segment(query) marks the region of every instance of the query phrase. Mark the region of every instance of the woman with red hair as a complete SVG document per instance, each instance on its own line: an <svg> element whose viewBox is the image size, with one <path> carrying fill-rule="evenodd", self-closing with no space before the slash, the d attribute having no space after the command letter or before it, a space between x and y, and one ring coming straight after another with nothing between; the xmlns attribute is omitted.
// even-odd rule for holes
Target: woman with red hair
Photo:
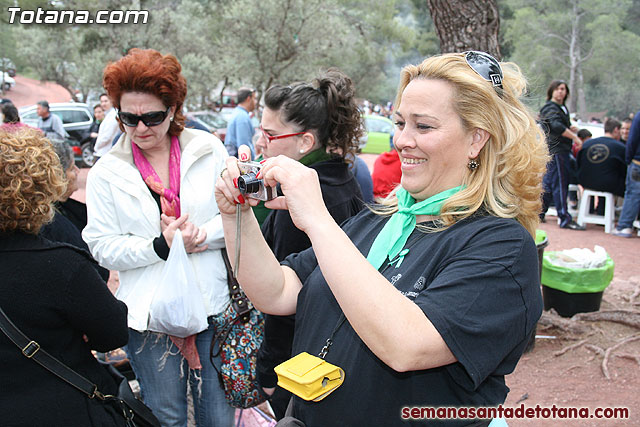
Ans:
<svg viewBox="0 0 640 427"><path fill-rule="evenodd" d="M200 426L227 426L232 424L233 409L227 404L215 370L207 360L215 317L222 314L229 302L226 272L220 251L224 246L223 231L214 193L214 181L222 171L227 153L222 143L213 135L199 130L185 129L182 107L188 89L176 57L151 50L132 49L129 54L104 68L103 85L114 105L123 135L112 149L91 169L87 181L88 223L82 234L96 260L104 267L119 271L120 284L115 296L128 305L129 340L127 353L140 384L143 398L164 426L187 426L187 390L193 393L196 423ZM147 327L151 303L175 234L179 228L196 275L210 327L192 336L182 338L149 331ZM213 361L219 365L219 357Z"/></svg>

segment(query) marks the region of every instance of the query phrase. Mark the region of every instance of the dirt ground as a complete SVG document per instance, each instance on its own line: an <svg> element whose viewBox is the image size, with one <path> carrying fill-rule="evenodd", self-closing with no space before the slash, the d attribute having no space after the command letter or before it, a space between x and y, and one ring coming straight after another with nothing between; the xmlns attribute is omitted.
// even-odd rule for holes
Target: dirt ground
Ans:
<svg viewBox="0 0 640 427"><path fill-rule="evenodd" d="M41 100L46 100L50 103L63 102L69 102L71 97L68 91L62 87L52 82L41 82L38 80L28 78L20 75L15 76L16 85L9 91L5 92L4 97L10 99L18 108L35 104Z"/></svg>
<svg viewBox="0 0 640 427"><path fill-rule="evenodd" d="M639 333L638 329L610 322L581 322L587 329L586 333L574 334L554 329L538 330L538 335L550 336L556 339L537 337L533 351L523 356L514 372L505 379L511 391L506 402L506 406L517 407L522 403L527 407L549 407L553 406L601 408L626 407L630 412L629 419L549 420L509 420L510 426L536 425L549 426L564 425L587 426L640 426L640 359L632 360L611 355L608 365L611 379L606 379L601 368L603 358L582 345L559 356L554 355L566 347L586 339L585 343L598 346L605 350L625 338ZM628 310L639 311L640 297L635 298L635 304L628 299L640 285L640 270L636 259L640 245L640 240L637 236L627 239L605 234L602 226L588 224L586 232L561 229L555 224L554 217L548 217L547 224L540 224L540 228L546 231L549 239L549 246L544 250L559 250L581 247L593 249L595 244L604 247L615 262L614 279L604 293L600 310ZM619 355L634 355L640 358L640 340L623 345L613 353Z"/></svg>

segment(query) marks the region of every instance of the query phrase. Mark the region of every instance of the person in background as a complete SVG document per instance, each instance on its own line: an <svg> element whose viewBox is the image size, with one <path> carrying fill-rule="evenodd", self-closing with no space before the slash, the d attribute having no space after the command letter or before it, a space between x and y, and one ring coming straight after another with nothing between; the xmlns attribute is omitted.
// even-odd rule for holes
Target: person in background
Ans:
<svg viewBox="0 0 640 427"><path fill-rule="evenodd" d="M0 126L0 130L10 132L14 132L24 128L31 129L36 129L22 122L21 122L18 110L12 102L6 102L1 105L0 110L1 115L2 113L2 123Z"/></svg>
<svg viewBox="0 0 640 427"><path fill-rule="evenodd" d="M356 153L353 157L348 157L349 162L348 162L350 171L353 173L359 185L363 198L364 204L371 204L374 202L373 187L373 181L368 166L364 160Z"/></svg>
<svg viewBox="0 0 640 427"><path fill-rule="evenodd" d="M46 137L52 140L65 140L68 136L68 135L63 126L62 120L57 116L50 113L49 104L45 99L37 103L37 114L39 118L36 126L43 131Z"/></svg>
<svg viewBox="0 0 640 427"><path fill-rule="evenodd" d="M612 232L613 235L628 238L632 237L633 233L633 223L636 219L640 211L640 112L633 118L625 151L625 161L628 166L625 184L625 190L623 207L616 227Z"/></svg>
<svg viewBox="0 0 640 427"><path fill-rule="evenodd" d="M374 164L372 176L374 188L374 197L379 201L387 197L400 183L402 174L400 157L393 143L391 143L391 150L379 155Z"/></svg>
<svg viewBox="0 0 640 427"><path fill-rule="evenodd" d="M592 133L587 129L580 129L577 133L578 136L582 142L583 146L587 141L592 138ZM580 150L577 150L573 153L576 154Z"/></svg>
<svg viewBox="0 0 640 427"><path fill-rule="evenodd" d="M547 101L540 111L540 117L548 131L547 139L549 151L552 156L551 160L547 166L547 172L544 177L543 184L544 190L542 211L539 218L544 222L546 213L553 200L560 221L559 228L568 228L574 230L585 230L586 228L576 223L568 211L568 205L567 201L570 169L570 157L573 143L580 149L582 142L576 133L578 129L571 125L568 109L565 104L569 94L569 89L565 81L555 79L549 86L547 92Z"/></svg>
<svg viewBox="0 0 640 427"><path fill-rule="evenodd" d="M234 110L234 114L227 127L227 132L224 143L227 150L230 156L238 156L238 147L242 145L247 145L251 150L252 159L256 157L256 152L252 140L255 130L250 117L250 113L256 108L257 100L257 95L254 89L246 88L239 88L237 96L237 100L238 104Z"/></svg>
<svg viewBox="0 0 640 427"><path fill-rule="evenodd" d="M117 384L107 369L96 360L91 350L108 351L127 344L127 305L115 299L94 268L94 262L86 251L42 238L39 234L41 227L52 219L54 212L53 203L61 198L67 189L63 170L50 142L40 131L24 129L14 132L0 131L0 238L0 306L10 320L30 339L38 343L41 348L96 385L100 393L113 395L117 394ZM3 426L125 426L123 414L105 401L90 398L29 358L4 334L0 332L0 374L2 384L0 388L0 410Z"/></svg>
<svg viewBox="0 0 640 427"><path fill-rule="evenodd" d="M585 142L577 157L578 174L577 172L578 183L585 188L597 191L608 192L620 197L624 197L627 167L625 160L625 145L619 141L621 124L617 119L607 118L604 124L604 137L592 138ZM599 215L604 215L604 197L598 197L598 207L596 211Z"/></svg>
<svg viewBox="0 0 640 427"><path fill-rule="evenodd" d="M96 104L93 109L94 115L94 120L89 130L91 138L96 139L98 135L99 128L101 123L105 117L105 112L103 109L101 104Z"/></svg>
<svg viewBox="0 0 640 427"><path fill-rule="evenodd" d="M632 119L628 117L622 121L620 132L621 134L620 140L622 143L626 145L626 143L629 137L629 133L631 128Z"/></svg>
<svg viewBox="0 0 640 427"><path fill-rule="evenodd" d="M100 124L98 133L94 147L94 156L96 161L101 157L108 153L112 146L112 142L119 132L119 125L116 118L117 112L113 106L110 97L105 93L100 94L100 104L105 114L104 118Z"/></svg>
<svg viewBox="0 0 640 427"><path fill-rule="evenodd" d="M266 91L264 99L265 107L262 115L261 136L257 142L266 161L280 157L286 157L315 171L317 175L325 208L336 222L341 223L360 211L363 205L359 184L350 171L345 158L354 158L361 129L361 118L354 98L355 92L352 81L340 71L331 68L311 83L298 83L287 86L276 85ZM265 330L264 339L258 354L257 366L259 382L271 396L270 401L277 418L283 418L291 394L279 387L275 389L277 381L273 368L290 357L294 333L295 321L293 316L275 316L267 315L265 319ZM273 210L262 225L262 234L277 260L282 261L289 255L304 250L312 245L307 234L297 228L288 210Z"/></svg>
<svg viewBox="0 0 640 427"><path fill-rule="evenodd" d="M68 143L60 141L52 141L53 148L60 161L63 170L67 185L66 191L62 195L54 204L55 214L52 221L42 227L40 235L52 241L68 243L82 249L86 250L89 257L89 248L82 238L81 233L87 222L86 205L79 201L75 200L70 197L78 188L77 180L79 171L74 161L74 155ZM109 271L101 266L94 260L94 267L105 282L109 280Z"/></svg>
<svg viewBox="0 0 640 427"><path fill-rule="evenodd" d="M209 349L215 330L216 315L220 317L230 302L225 266L221 254L224 243L220 219L213 186L223 167L227 154L222 143L210 133L184 128L183 104L187 93L187 84L181 72L181 66L175 57L152 50L132 49L129 54L104 68L103 85L118 111L118 120L126 135L89 171L86 190L88 222L82 234L96 260L105 268L118 271L120 283L115 296L128 305L129 340L127 354L140 385L142 397L164 426L185 426L187 422L187 394L193 397L196 426L227 427L233 423L234 410L227 403L216 372L209 359ZM175 233L180 228L188 258L194 271L208 317L208 328L196 334L183 338L152 332L147 328L154 291L161 278ZM220 356L212 360L219 368Z"/></svg>
<svg viewBox="0 0 640 427"><path fill-rule="evenodd" d="M306 352L315 356L332 339L324 360L345 370L344 382L321 401L306 401L296 396L292 400L292 414L309 426L407 426L401 415L403 406L417 404L430 407L482 407L502 405L509 391L504 377L513 371L542 312L537 252L534 237L539 221L542 188L540 180L549 158L544 136L522 101L527 85L515 63L501 64L484 52L465 52L432 57L402 70L395 111L396 127L394 142L402 161L401 187L378 210L365 209L340 226L326 209L316 172L286 155L265 160L260 176L266 186L280 185L283 196L265 203L270 208L287 209L295 226L309 237L312 246L279 262L262 236L250 208L257 201L250 199L242 204L242 249L239 262L238 282L256 307L266 313L281 315L297 313L292 355ZM236 201L241 194L233 184L240 172L235 159L229 158L215 189L229 255L235 257ZM442 420L442 425L488 425L488 420Z"/></svg>

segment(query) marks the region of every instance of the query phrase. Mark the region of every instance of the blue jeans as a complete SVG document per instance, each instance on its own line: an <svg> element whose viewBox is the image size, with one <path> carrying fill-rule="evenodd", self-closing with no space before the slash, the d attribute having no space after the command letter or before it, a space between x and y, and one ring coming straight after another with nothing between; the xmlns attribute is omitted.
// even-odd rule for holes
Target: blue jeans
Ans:
<svg viewBox="0 0 640 427"><path fill-rule="evenodd" d="M559 153L553 155L550 161L547 165L547 171L543 179L543 186L544 192L543 197L542 218L546 213L553 199L557 213L557 216L560 220L560 226L564 228L572 219L571 215L568 213L567 202L569 179L570 157L570 153Z"/></svg>
<svg viewBox="0 0 640 427"><path fill-rule="evenodd" d="M632 162L627 169L626 183L623 208L618 222L617 229L621 230L624 228L632 228L633 222L636 218L640 210L640 166Z"/></svg>
<svg viewBox="0 0 640 427"><path fill-rule="evenodd" d="M167 335L146 331L142 333L129 328L129 340L126 350L132 366L140 385L143 400L153 411L160 421L163 427L187 427L187 383L193 396L196 425L204 427L231 427L234 421L234 408L228 405L218 379L218 374L212 366L209 357L210 344L215 330L210 321L210 327L196 336L196 345L202 367L200 371L190 370L186 361ZM218 357L213 360L219 369L221 359Z"/></svg>

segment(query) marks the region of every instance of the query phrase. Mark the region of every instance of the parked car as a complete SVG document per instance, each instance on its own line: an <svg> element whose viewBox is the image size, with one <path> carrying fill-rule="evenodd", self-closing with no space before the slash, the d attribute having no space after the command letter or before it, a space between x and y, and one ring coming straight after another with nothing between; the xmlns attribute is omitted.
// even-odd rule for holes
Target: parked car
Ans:
<svg viewBox="0 0 640 427"><path fill-rule="evenodd" d="M604 125L600 123L593 123L577 121L571 123L579 128L577 129L588 129L591 133L593 138L604 136Z"/></svg>
<svg viewBox="0 0 640 427"><path fill-rule="evenodd" d="M383 116L371 115L362 115L365 127L365 133L360 140L361 153L380 154L384 152L388 152L391 148L394 130L394 125L393 121Z"/></svg>
<svg viewBox="0 0 640 427"><path fill-rule="evenodd" d="M8 58L0 58L0 71L3 70L11 77L15 77L16 75L16 68L13 62Z"/></svg>
<svg viewBox="0 0 640 427"><path fill-rule="evenodd" d="M219 111L220 116L229 123L233 117L235 113L235 108L225 107ZM260 125L260 121L256 115L255 111L249 113L251 122L256 130Z"/></svg>
<svg viewBox="0 0 640 427"><path fill-rule="evenodd" d="M228 122L218 113L210 111L196 111L194 112L190 112L186 114L187 118L194 120L206 127L210 132L215 134L223 143L226 135L226 130Z"/></svg>
<svg viewBox="0 0 640 427"><path fill-rule="evenodd" d="M15 85L16 84L15 79L12 78L9 74L10 73L5 72L2 78L2 86L5 91L11 90Z"/></svg>
<svg viewBox="0 0 640 427"><path fill-rule="evenodd" d="M51 113L61 118L64 128L69 135L66 142L70 144L75 156L76 163L81 167L90 167L93 163L93 154L90 145L90 127L94 120L91 109L87 104L81 103L50 103L50 110ZM26 107L20 108L19 112L22 122L37 128L38 118L36 105Z"/></svg>

